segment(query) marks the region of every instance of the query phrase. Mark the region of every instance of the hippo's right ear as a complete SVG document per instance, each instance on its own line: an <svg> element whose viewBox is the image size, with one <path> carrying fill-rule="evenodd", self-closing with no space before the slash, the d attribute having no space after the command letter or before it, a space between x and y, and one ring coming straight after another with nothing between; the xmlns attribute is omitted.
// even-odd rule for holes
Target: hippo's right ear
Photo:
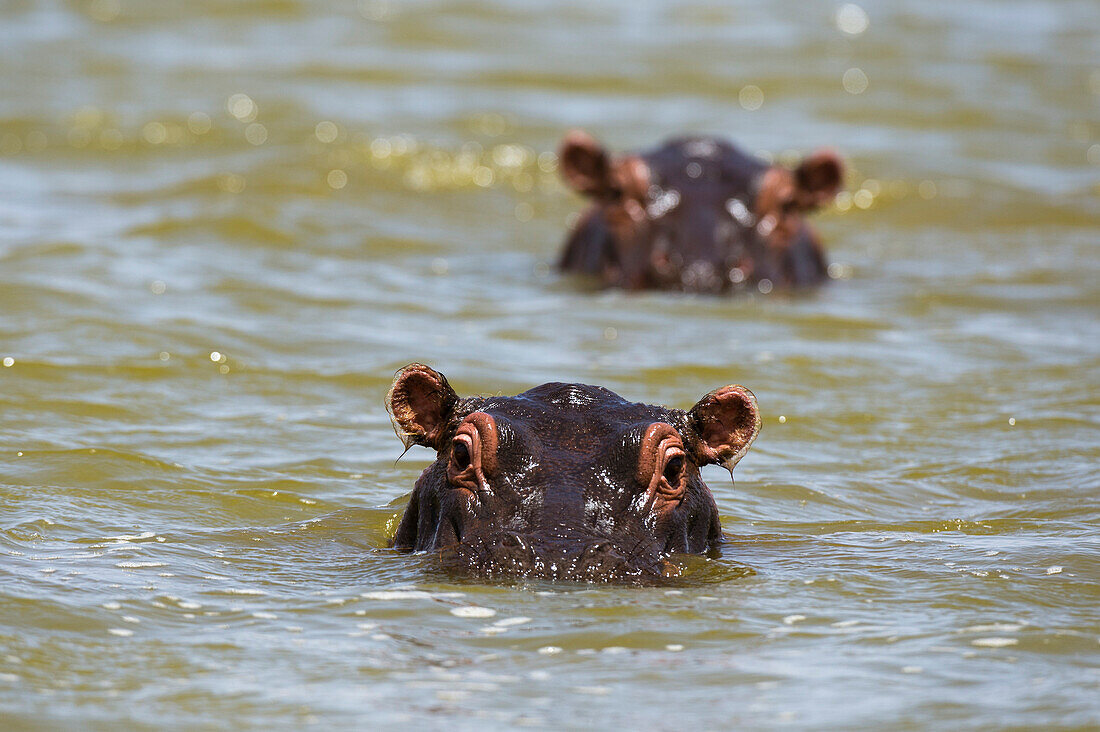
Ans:
<svg viewBox="0 0 1100 732"><path fill-rule="evenodd" d="M751 391L739 385L728 385L711 392L702 398L689 412L689 416L700 439L697 455L700 464L717 463L731 471L736 464L747 452L760 430L761 420L755 397Z"/></svg>
<svg viewBox="0 0 1100 732"><path fill-rule="evenodd" d="M833 150L820 150L805 158L794 172L797 187L796 200L797 205L804 210L811 210L827 204L833 200L842 187L844 172L844 162Z"/></svg>
<svg viewBox="0 0 1100 732"><path fill-rule="evenodd" d="M615 186L610 158L601 145L592 137L582 130L572 130L564 137L559 149L559 168L564 181L574 190L584 195L596 198L609 198L615 193Z"/></svg>
<svg viewBox="0 0 1100 732"><path fill-rule="evenodd" d="M458 397L444 376L427 366L417 363L412 363L399 370L386 397L386 407L391 417L395 432L407 448L414 444L430 447L439 450L444 431L458 401Z"/></svg>

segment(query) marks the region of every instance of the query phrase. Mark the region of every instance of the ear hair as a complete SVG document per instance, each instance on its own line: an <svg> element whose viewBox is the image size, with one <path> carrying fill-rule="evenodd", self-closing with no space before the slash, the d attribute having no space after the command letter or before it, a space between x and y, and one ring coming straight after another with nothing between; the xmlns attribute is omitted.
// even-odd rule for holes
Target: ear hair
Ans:
<svg viewBox="0 0 1100 732"><path fill-rule="evenodd" d="M458 396L442 374L423 364L412 363L399 370L385 399L386 407L397 435L406 447L415 444L431 447L438 451L444 430L458 401Z"/></svg>

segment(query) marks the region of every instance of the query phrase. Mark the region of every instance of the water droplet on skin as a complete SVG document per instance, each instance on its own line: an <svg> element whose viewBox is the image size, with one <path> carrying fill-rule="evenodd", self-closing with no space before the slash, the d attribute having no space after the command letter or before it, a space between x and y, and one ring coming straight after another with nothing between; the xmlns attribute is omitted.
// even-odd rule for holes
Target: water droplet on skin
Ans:
<svg viewBox="0 0 1100 732"><path fill-rule="evenodd" d="M726 209L735 220L744 227L750 227L754 225L755 219L743 202L735 198L730 198L726 204Z"/></svg>

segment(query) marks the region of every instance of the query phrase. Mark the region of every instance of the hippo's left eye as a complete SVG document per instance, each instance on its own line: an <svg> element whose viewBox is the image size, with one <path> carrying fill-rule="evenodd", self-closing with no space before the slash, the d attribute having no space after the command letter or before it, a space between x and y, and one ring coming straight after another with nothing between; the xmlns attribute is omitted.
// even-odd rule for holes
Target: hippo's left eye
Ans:
<svg viewBox="0 0 1100 732"><path fill-rule="evenodd" d="M656 492L664 498L670 500L678 500L682 495L685 488L685 455L678 437L662 441L659 447L660 451L659 459L664 464L655 486Z"/></svg>
<svg viewBox="0 0 1100 732"><path fill-rule="evenodd" d="M677 485L681 477L684 466L684 458L681 454L670 459L666 464L663 474L664 479L671 485Z"/></svg>
<svg viewBox="0 0 1100 732"><path fill-rule="evenodd" d="M453 459L456 467L459 471L463 471L469 466L471 461L469 449L466 442L462 440L455 440L453 447Z"/></svg>

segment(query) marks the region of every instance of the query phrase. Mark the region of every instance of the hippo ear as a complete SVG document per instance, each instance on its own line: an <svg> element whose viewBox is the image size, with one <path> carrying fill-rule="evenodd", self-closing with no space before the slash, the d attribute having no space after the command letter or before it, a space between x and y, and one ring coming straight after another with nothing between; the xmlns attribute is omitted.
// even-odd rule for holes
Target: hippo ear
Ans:
<svg viewBox="0 0 1100 732"><path fill-rule="evenodd" d="M796 202L800 208L806 210L819 207L832 201L841 188L844 172L844 165L841 159L833 150L820 150L805 158L794 172L796 184Z"/></svg>
<svg viewBox="0 0 1100 732"><path fill-rule="evenodd" d="M386 407L397 435L407 447L416 444L439 449L443 433L458 401L458 397L444 376L427 366L414 362L398 371L386 398Z"/></svg>
<svg viewBox="0 0 1100 732"><path fill-rule="evenodd" d="M700 443L697 451L700 464L717 463L731 471L736 464L746 453L760 430L761 420L755 397L751 391L739 385L728 385L711 392L702 398L689 412L689 416L700 439Z"/></svg>
<svg viewBox="0 0 1100 732"><path fill-rule="evenodd" d="M610 159L607 153L595 139L581 130L573 130L566 134L559 148L559 161L561 174L566 184L576 191L584 195L597 198L605 198L612 195L615 187Z"/></svg>

